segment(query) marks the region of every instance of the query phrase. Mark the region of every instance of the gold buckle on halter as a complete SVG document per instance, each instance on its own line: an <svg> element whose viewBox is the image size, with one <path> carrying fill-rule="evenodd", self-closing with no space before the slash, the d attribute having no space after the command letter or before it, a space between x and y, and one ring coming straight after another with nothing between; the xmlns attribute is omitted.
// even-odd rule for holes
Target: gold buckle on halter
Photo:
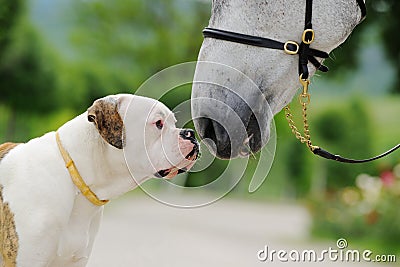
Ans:
<svg viewBox="0 0 400 267"><path fill-rule="evenodd" d="M314 41L315 35L315 33L313 29L306 29L305 31L304 29L302 36L302 40L304 44L310 44ZM311 33L311 39L306 39L308 34Z"/></svg>
<svg viewBox="0 0 400 267"><path fill-rule="evenodd" d="M284 52L290 55L296 55L298 53L299 49L299 44L294 41L287 41L284 45ZM295 50L291 50L287 47L290 45L292 45L296 47L296 49Z"/></svg>

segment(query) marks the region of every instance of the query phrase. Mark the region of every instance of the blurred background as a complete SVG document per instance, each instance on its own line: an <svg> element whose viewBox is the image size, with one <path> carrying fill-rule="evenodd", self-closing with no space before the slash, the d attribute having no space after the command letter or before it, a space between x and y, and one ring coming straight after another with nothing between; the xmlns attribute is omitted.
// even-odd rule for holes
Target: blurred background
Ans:
<svg viewBox="0 0 400 267"><path fill-rule="evenodd" d="M182 62L195 61L202 42L202 30L208 23L212 0L84 0L0 0L0 144L8 141L23 142L53 130L87 109L95 99L110 94L125 92L133 93L150 76L165 68ZM359 165L345 165L316 158L292 136L283 114L278 114L275 119L278 140L275 161L265 183L256 193L249 194L247 189L256 160L250 163L245 177L227 197L233 204L222 207L237 216L251 207L261 207L253 212L286 213L276 219L277 228L282 220L293 220L286 215L304 216L303 227L298 230L306 233L303 240L335 240L340 237L347 237L355 246L372 248L383 253L400 253L400 157L398 153L374 163ZM333 52L327 63L332 71L313 80L310 119L314 142L336 153L355 158L365 158L382 152L398 143L400 134L400 36L397 31L400 27L400 2L395 0L367 0L368 12L367 20L357 27L347 42ZM227 162L214 159L213 165L201 172L192 174L185 178L185 186L197 186L209 183L223 171ZM171 108L190 97L190 86L186 86L181 93L167 95L161 100ZM140 190L136 190L127 197L139 198ZM294 102L292 109L301 108ZM112 230L114 224L106 222ZM268 233L262 239L268 241ZM109 208L118 210L116 205Z"/></svg>

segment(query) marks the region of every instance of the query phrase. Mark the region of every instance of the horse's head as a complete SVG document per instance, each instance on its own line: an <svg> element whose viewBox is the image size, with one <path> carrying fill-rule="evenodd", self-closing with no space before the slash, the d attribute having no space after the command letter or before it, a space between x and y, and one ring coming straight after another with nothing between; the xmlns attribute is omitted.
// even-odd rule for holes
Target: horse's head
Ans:
<svg viewBox="0 0 400 267"><path fill-rule="evenodd" d="M205 38L199 56L199 62L196 69L192 94L192 114L198 133L220 158L232 158L260 150L269 138L269 129L272 117L291 101L299 86L298 70L299 60L298 56L290 56L279 50L269 49L211 38ZM267 1L213 0L212 14L209 27L250 35L264 37L284 42L292 40L297 42L301 41L304 28L306 1ZM315 41L311 44L311 48L317 49L328 53L344 42L361 19L360 8L356 0L341 1L333 0L315 1L312 7L312 20L315 33ZM314 75L315 69L313 65L309 64L310 75Z"/></svg>

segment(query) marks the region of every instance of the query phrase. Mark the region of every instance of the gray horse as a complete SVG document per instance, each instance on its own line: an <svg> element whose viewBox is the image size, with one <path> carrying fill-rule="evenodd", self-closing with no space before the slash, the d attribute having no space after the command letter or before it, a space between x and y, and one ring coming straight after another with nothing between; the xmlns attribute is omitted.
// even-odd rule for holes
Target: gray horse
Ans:
<svg viewBox="0 0 400 267"><path fill-rule="evenodd" d="M246 156L261 149L268 140L271 121L275 114L291 101L300 85L298 70L299 61L298 56L290 56L279 50L269 49L212 38L205 38L199 54L195 75L192 93L192 115L194 119L196 129L200 136L218 157L227 159L242 156ZM306 0L285 1L281 0L270 1L266 0L254 0L250 1L236 0L213 0L211 17L209 27L255 36L265 37L283 42L290 40L301 41L304 28ZM355 0L338 1L334 0L315 0L312 6L312 20L315 37L312 48L329 53L345 41L353 30L363 18L359 3ZM313 75L317 69L312 64L308 64L309 74ZM317 60L322 62L321 57Z"/></svg>

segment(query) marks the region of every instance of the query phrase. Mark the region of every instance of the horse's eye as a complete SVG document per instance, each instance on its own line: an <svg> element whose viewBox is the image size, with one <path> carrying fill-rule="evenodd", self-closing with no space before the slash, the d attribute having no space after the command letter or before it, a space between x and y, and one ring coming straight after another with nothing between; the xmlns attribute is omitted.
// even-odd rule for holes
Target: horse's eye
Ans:
<svg viewBox="0 0 400 267"><path fill-rule="evenodd" d="M164 125L162 120L158 120L158 122L157 120L155 124L157 128L161 130L162 129Z"/></svg>

